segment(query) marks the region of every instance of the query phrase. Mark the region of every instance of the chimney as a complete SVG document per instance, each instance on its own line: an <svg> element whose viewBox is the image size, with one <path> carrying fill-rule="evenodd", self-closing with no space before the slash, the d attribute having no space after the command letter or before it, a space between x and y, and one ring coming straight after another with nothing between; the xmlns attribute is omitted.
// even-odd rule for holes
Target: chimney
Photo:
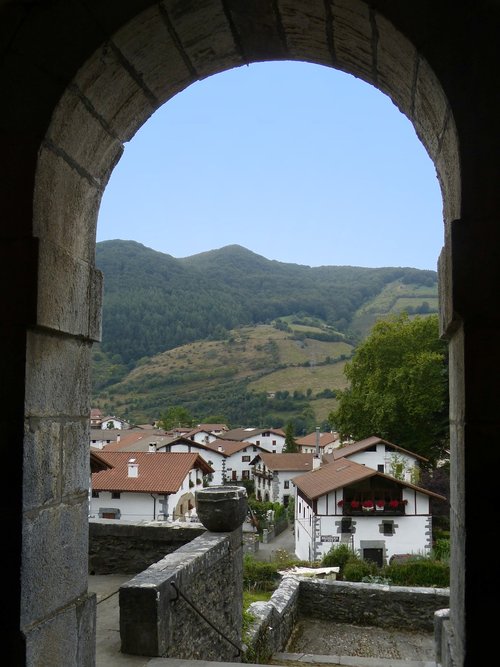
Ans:
<svg viewBox="0 0 500 667"><path fill-rule="evenodd" d="M121 438L121 435L119 434L117 434L116 438L116 442L119 443Z"/></svg>
<svg viewBox="0 0 500 667"><path fill-rule="evenodd" d="M320 450L320 432L319 427L316 427L316 449L315 454L313 458L313 470L314 470L320 467L321 463Z"/></svg>
<svg viewBox="0 0 500 667"><path fill-rule="evenodd" d="M133 458L128 461L128 477L131 478L137 478L138 476L138 463L137 463L135 458Z"/></svg>
<svg viewBox="0 0 500 667"><path fill-rule="evenodd" d="M149 442L149 447L148 451L151 453L153 453L157 451L157 443L155 442L151 442L150 444Z"/></svg>

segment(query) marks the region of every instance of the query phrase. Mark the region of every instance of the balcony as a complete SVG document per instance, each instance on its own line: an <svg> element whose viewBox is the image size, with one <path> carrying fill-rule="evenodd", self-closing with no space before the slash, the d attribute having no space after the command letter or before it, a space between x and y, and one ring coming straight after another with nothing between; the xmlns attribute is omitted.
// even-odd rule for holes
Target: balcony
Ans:
<svg viewBox="0 0 500 667"><path fill-rule="evenodd" d="M406 509L407 501L402 499L375 500L369 499L353 499L351 500L340 500L337 504L342 510L343 516L384 516L388 515L395 516L400 516L406 513Z"/></svg>

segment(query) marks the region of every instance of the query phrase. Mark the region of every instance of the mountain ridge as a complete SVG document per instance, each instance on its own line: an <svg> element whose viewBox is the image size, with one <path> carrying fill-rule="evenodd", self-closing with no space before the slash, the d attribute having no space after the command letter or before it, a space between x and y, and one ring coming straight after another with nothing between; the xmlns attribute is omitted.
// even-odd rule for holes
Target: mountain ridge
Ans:
<svg viewBox="0 0 500 667"><path fill-rule="evenodd" d="M323 364L325 358L336 359L336 352L318 350L318 341L332 344L341 340L353 348L366 334L377 319L403 308L424 313L437 312L437 272L406 267L388 267L374 268L342 266L311 267L269 260L236 244L178 259L134 241L100 241L96 247L96 265L104 274L103 339L93 350L93 399L106 401L105 394L112 391L130 413L141 402L140 415L149 418L154 410L158 410L162 391L166 401L177 401L183 392L192 409L203 402L195 395L202 384L216 395L214 383L191 382L193 378L211 374L225 384L227 392L235 391L232 383L238 379L238 396L243 395L251 385L264 394L268 390L251 368L264 363L257 352L248 361L250 371L232 374L222 370L224 354L210 349L207 354L221 354L219 363L196 373L193 368L171 371L170 377L154 370L162 354L175 349L182 358L193 356L192 343L236 340L241 327L257 327L265 324L288 332L289 343L277 355L271 335L259 344L270 351L265 366L268 374L295 364L287 355L293 347L300 344L315 352L313 356L301 360L298 364ZM318 393L332 390L327 380L314 384L304 371L304 389L313 386ZM147 365L152 376L138 387L133 371ZM147 385L156 397L147 405L143 396ZM294 392L302 385L295 369ZM134 392L142 392L140 400L133 397ZM122 384L130 373L131 382ZM176 391L171 392L175 379Z"/></svg>

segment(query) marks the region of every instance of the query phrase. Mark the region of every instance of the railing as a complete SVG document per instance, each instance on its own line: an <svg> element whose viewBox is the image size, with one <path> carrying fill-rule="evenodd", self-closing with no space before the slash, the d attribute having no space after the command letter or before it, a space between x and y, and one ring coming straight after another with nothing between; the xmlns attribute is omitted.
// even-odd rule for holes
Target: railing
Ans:
<svg viewBox="0 0 500 667"><path fill-rule="evenodd" d="M374 504L370 506L364 506L362 502L356 503L356 501L345 501L338 505L341 507L343 516L352 516L393 515L400 516L406 514L406 501L397 500L387 502L382 506L378 506Z"/></svg>

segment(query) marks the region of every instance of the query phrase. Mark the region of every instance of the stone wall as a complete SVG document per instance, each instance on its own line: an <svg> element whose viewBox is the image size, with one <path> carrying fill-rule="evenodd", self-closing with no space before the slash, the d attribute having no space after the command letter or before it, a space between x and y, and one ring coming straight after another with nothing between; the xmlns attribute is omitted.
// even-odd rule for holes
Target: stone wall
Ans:
<svg viewBox="0 0 500 667"><path fill-rule="evenodd" d="M284 650L297 621L299 602L299 580L294 577L286 577L281 583L268 602L256 602L251 604L247 612L253 616L253 620L244 637L245 647L245 662L253 662L259 664L269 663L273 654Z"/></svg>
<svg viewBox="0 0 500 667"><path fill-rule="evenodd" d="M119 592L121 649L123 653L194 660L241 662L242 650L241 638L243 614L243 557L242 532L241 527L229 533L218 533L207 531L143 571L121 586Z"/></svg>
<svg viewBox="0 0 500 667"><path fill-rule="evenodd" d="M434 632L436 639L436 654L441 658L447 651L443 629L448 618L449 590L445 589L400 587L358 583L331 581L292 576L285 577L268 602L252 603L247 611L255 618L245 636L245 662L265 663L270 661L272 655L285 649L297 620L304 618L327 620L334 622L413 630L419 632Z"/></svg>
<svg viewBox="0 0 500 667"><path fill-rule="evenodd" d="M436 611L449 607L449 588L425 588L390 586L375 584L317 580L301 578L299 604L299 617L316 618L342 623L428 632L434 631L434 615Z"/></svg>
<svg viewBox="0 0 500 667"><path fill-rule="evenodd" d="M181 527L159 522L152 522L148 524L128 524L124 522L104 519L89 522L89 574L101 575L112 574L128 574L135 575L191 541L207 531L203 526L196 526L186 523L186 527Z"/></svg>

